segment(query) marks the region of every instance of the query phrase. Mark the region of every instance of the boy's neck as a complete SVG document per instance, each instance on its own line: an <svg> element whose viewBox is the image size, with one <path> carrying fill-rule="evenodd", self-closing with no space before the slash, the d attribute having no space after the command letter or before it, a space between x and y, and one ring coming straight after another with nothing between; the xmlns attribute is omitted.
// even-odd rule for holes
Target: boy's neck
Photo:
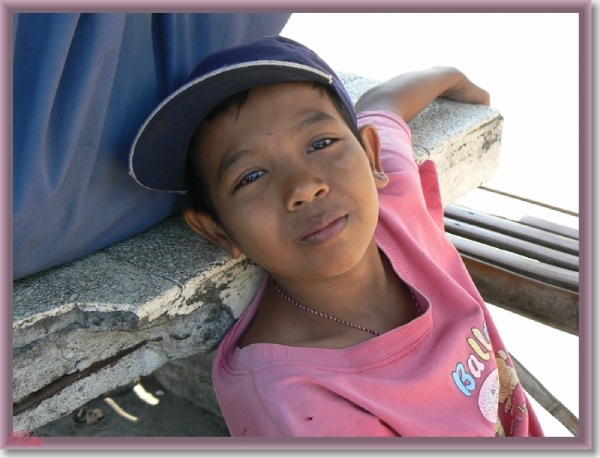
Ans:
<svg viewBox="0 0 600 458"><path fill-rule="evenodd" d="M410 321L418 315L408 289L394 271L386 256L381 253L373 240L360 263L351 270L340 276L324 279L300 279L291 281L274 277L282 291L296 302L315 310L352 323L384 333ZM258 312L246 335L242 340L240 347L255 343L267 342L296 346L334 348L344 348L374 337L374 335L330 320L311 313L289 302L268 282Z"/></svg>
<svg viewBox="0 0 600 458"><path fill-rule="evenodd" d="M297 302L314 309L334 316L341 315L366 314L369 310L368 303L384 291L390 273L386 267L387 259L379 250L373 239L361 261L349 271L335 277L314 279L294 279L280 278L274 274L273 277L283 291Z"/></svg>

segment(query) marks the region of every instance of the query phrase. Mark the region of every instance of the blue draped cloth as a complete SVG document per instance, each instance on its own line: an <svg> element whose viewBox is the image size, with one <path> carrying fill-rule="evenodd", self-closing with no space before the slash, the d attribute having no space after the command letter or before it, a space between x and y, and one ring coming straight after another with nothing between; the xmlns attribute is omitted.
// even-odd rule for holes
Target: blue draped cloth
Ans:
<svg viewBox="0 0 600 458"><path fill-rule="evenodd" d="M19 278L73 260L144 231L181 208L181 196L147 190L138 185L128 174L128 155L131 144L140 126L159 102L184 83L198 62L212 51L250 41L262 36L279 34L290 15L258 13L204 14L38 14L14 14L13 114L13 279Z"/></svg>

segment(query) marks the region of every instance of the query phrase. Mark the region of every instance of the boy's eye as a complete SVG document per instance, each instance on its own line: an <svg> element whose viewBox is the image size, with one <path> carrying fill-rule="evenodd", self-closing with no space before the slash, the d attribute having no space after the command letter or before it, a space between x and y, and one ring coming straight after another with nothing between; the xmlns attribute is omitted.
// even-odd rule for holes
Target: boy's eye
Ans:
<svg viewBox="0 0 600 458"><path fill-rule="evenodd" d="M265 172L260 170L259 170L252 172L244 176L242 180L237 184L235 188L236 190L239 188L256 180L266 173Z"/></svg>
<svg viewBox="0 0 600 458"><path fill-rule="evenodd" d="M323 139L321 139L314 142L308 149L309 152L313 152L313 151L322 149L327 147L334 143L335 140L327 138Z"/></svg>

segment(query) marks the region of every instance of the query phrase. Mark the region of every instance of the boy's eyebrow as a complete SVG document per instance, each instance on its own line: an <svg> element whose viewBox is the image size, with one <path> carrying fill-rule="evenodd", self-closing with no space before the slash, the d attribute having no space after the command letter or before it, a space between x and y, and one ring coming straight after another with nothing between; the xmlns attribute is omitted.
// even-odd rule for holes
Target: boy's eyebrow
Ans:
<svg viewBox="0 0 600 458"><path fill-rule="evenodd" d="M233 164L241 159L245 156L251 154L251 150L245 149L236 152L230 155L224 159L221 163L219 167L218 174L217 176L219 181L222 181L222 177L226 170L232 166Z"/></svg>
<svg viewBox="0 0 600 458"><path fill-rule="evenodd" d="M296 125L296 130L300 131L301 130L311 126L313 124L323 121L335 121L336 119L334 116L326 112L319 110L314 109L312 110L308 110L304 113L308 114Z"/></svg>
<svg viewBox="0 0 600 458"><path fill-rule="evenodd" d="M320 110L312 109L301 113L300 116L305 115L302 120L294 126L294 130L299 131L307 128L316 123L323 121L336 121L336 118L330 114ZM217 176L219 181L222 181L222 178L226 170L231 167L234 163L240 160L247 155L252 154L252 150L244 149L232 154L225 158L220 164Z"/></svg>

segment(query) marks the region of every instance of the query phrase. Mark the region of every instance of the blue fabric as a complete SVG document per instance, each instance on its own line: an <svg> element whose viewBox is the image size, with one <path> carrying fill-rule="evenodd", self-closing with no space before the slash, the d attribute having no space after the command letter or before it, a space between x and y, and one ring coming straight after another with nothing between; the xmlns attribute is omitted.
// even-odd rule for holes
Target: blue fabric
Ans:
<svg viewBox="0 0 600 458"><path fill-rule="evenodd" d="M182 196L147 190L138 185L128 173L128 152L139 127L159 102L185 82L190 73L202 58L215 50L251 41L262 36L279 34L290 14L33 14L14 14L13 112L13 278L18 278L80 257L134 235L156 224L180 208Z"/></svg>

